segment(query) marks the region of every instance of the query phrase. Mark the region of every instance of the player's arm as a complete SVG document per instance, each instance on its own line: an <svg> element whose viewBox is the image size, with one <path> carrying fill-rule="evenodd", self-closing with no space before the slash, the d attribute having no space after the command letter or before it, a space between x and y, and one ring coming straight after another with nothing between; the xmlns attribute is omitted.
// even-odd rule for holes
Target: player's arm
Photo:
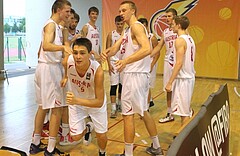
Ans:
<svg viewBox="0 0 240 156"><path fill-rule="evenodd" d="M177 76L179 72L182 67L185 53L185 47L186 43L184 39L182 38L178 38L175 40L176 56L176 62L174 66L172 74L166 87L166 91L168 91L168 92L172 90L172 84L175 79Z"/></svg>
<svg viewBox="0 0 240 156"><path fill-rule="evenodd" d="M62 45L57 45L53 43L53 42L55 38L55 24L51 22L52 23L47 24L44 28L44 35L42 44L43 46L43 50L46 51L55 52L59 51L63 51L69 53L69 54L72 53L71 47L70 49L68 46Z"/></svg>
<svg viewBox="0 0 240 156"><path fill-rule="evenodd" d="M112 43L112 33L110 32L107 37L106 44L106 49L111 47ZM110 76L113 71L113 68L110 62L110 57L107 57L107 60L109 71Z"/></svg>
<svg viewBox="0 0 240 156"><path fill-rule="evenodd" d="M104 62L108 57L114 56L119 50L122 42L123 36L121 36L114 44L114 45L101 52L101 58Z"/></svg>
<svg viewBox="0 0 240 156"><path fill-rule="evenodd" d="M160 53L156 53L158 54L154 55L153 59L151 63L151 72L153 68L153 67L156 63L158 60L160 56ZM151 39L153 49L158 45L158 41L156 37L157 36L153 36Z"/></svg>
<svg viewBox="0 0 240 156"><path fill-rule="evenodd" d="M150 56L153 57L156 55L159 55L160 57L160 52L165 42L164 41L164 35L163 32L161 38L156 47L154 47L154 49L152 51Z"/></svg>
<svg viewBox="0 0 240 156"><path fill-rule="evenodd" d="M104 94L105 96L104 89L104 74L102 69L101 66L99 66L96 72L95 77L95 99L86 99L75 97L73 93L71 92L67 92L67 104L75 104L90 107L94 108L98 108L102 107L102 106L104 102Z"/></svg>
<svg viewBox="0 0 240 156"><path fill-rule="evenodd" d="M40 56L40 54L42 43L41 41L38 51L38 59Z"/></svg>
<svg viewBox="0 0 240 156"><path fill-rule="evenodd" d="M88 32L88 26L86 25L84 25L81 31L82 35L82 37L86 38L85 37L87 36Z"/></svg>

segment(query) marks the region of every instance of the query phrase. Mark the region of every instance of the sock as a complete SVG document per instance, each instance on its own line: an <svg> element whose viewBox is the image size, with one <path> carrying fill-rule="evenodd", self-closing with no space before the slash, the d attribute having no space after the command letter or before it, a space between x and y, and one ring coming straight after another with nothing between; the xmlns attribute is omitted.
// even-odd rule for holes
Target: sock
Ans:
<svg viewBox="0 0 240 156"><path fill-rule="evenodd" d="M118 99L118 105L121 106L121 101L122 100Z"/></svg>
<svg viewBox="0 0 240 156"><path fill-rule="evenodd" d="M116 103L111 103L112 108L111 106L112 110L116 110Z"/></svg>
<svg viewBox="0 0 240 156"><path fill-rule="evenodd" d="M152 137L151 137L153 144L153 148L156 149L160 147L160 145L159 141L158 136L154 136Z"/></svg>
<svg viewBox="0 0 240 156"><path fill-rule="evenodd" d="M54 149L56 145L56 137L53 137L49 136L48 143L48 147L47 148L48 152L50 152L51 153Z"/></svg>
<svg viewBox="0 0 240 156"><path fill-rule="evenodd" d="M172 112L171 107L170 106L169 108L168 106L167 113L169 113L170 116Z"/></svg>
<svg viewBox="0 0 240 156"><path fill-rule="evenodd" d="M103 154L107 151L105 149L103 150L99 148L100 153Z"/></svg>
<svg viewBox="0 0 240 156"><path fill-rule="evenodd" d="M39 145L40 144L41 136L40 134L33 134L32 144L33 143L35 145Z"/></svg>
<svg viewBox="0 0 240 156"><path fill-rule="evenodd" d="M69 132L69 124L62 123L62 136L67 136L67 135Z"/></svg>
<svg viewBox="0 0 240 156"><path fill-rule="evenodd" d="M153 101L152 97L150 97L150 101Z"/></svg>
<svg viewBox="0 0 240 156"><path fill-rule="evenodd" d="M126 143L125 141L125 156L133 156L133 143Z"/></svg>

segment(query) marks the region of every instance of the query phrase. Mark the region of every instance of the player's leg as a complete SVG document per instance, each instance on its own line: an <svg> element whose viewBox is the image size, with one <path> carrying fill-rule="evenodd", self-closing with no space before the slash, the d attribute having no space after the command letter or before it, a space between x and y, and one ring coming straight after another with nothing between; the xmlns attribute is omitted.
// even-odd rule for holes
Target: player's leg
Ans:
<svg viewBox="0 0 240 156"><path fill-rule="evenodd" d="M159 119L159 123L164 123L174 121L174 117L172 115L171 101L172 97L172 92L166 92L167 108L167 115L164 117ZM170 65L169 64L167 61L164 61L164 67L163 82L163 89L165 92L165 87L167 84L171 76L172 72L172 66Z"/></svg>

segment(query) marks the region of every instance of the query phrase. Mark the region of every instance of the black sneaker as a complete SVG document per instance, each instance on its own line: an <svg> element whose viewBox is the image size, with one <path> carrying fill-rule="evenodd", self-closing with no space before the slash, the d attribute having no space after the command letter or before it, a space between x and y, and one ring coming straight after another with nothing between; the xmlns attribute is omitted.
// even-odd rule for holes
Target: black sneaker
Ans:
<svg viewBox="0 0 240 156"><path fill-rule="evenodd" d="M47 145L42 143L41 141L39 144L40 145L36 145L32 143L31 142L29 153L32 154L36 154L40 152L44 151L47 146Z"/></svg>
<svg viewBox="0 0 240 156"><path fill-rule="evenodd" d="M154 106L154 102L152 101L150 101L149 107L153 107Z"/></svg>
<svg viewBox="0 0 240 156"><path fill-rule="evenodd" d="M153 144L151 144L151 146L146 148L146 152L149 154L156 156L163 156L164 154L161 148L160 147L156 149L153 148Z"/></svg>
<svg viewBox="0 0 240 156"><path fill-rule="evenodd" d="M52 152L49 152L46 147L44 154L44 156L54 156L56 154L60 156L70 156L70 154L66 152L61 152L59 149L55 148L54 149Z"/></svg>
<svg viewBox="0 0 240 156"><path fill-rule="evenodd" d="M99 150L99 156L106 156L106 152L105 152L102 154Z"/></svg>
<svg viewBox="0 0 240 156"><path fill-rule="evenodd" d="M88 131L86 133L83 140L83 144L87 146L91 143L92 138L91 133L93 129L94 126L92 122L88 122L86 125Z"/></svg>

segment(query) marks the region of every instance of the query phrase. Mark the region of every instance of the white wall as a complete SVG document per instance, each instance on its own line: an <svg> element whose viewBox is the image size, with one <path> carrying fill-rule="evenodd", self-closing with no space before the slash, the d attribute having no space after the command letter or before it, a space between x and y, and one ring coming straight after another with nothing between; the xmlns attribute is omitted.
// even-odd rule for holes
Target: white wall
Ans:
<svg viewBox="0 0 240 156"><path fill-rule="evenodd" d="M26 40L27 44L26 51L26 64L30 67L35 67L37 64L37 55L39 47L41 41L41 37L42 29L44 24L51 15L51 9L52 5L55 0L26 0ZM88 9L92 6L94 6L98 8L100 12L98 20L96 24L101 28L102 24L102 1L100 0L69 0L72 4L72 8L80 15L80 22L77 29L81 29L83 25L87 23L89 21L88 14Z"/></svg>

